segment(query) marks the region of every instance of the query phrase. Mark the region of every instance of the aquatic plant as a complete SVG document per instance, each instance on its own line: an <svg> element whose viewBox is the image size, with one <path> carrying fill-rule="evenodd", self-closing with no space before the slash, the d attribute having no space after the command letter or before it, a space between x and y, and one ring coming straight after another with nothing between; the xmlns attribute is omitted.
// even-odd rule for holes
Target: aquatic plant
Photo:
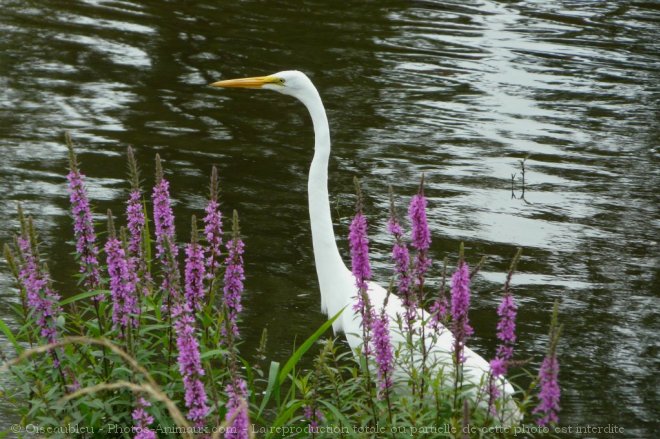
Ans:
<svg viewBox="0 0 660 439"><path fill-rule="evenodd" d="M98 250L91 211L85 184L85 176L80 171L71 140L67 135L66 139L69 152L69 172L67 176L70 199L71 211L74 221L74 236L76 240L76 252L80 265L80 271L83 275L83 286L89 290L98 289L101 283L99 269ZM95 299L100 300L99 295Z"/></svg>
<svg viewBox="0 0 660 439"><path fill-rule="evenodd" d="M122 332L129 326L137 327L137 316L139 312L137 297L137 274L135 271L134 261L128 257L122 243L116 235L113 223L112 212L108 209L108 225L109 237L105 245L105 250L107 261L107 270L110 280L109 286L112 298L112 320L115 328L121 328Z"/></svg>
<svg viewBox="0 0 660 439"><path fill-rule="evenodd" d="M559 402L560 402L559 371L559 363L556 350L559 337L563 328L558 322L558 304L556 301L553 310L552 319L549 337L548 349L539 371L539 388L538 397L539 403L534 409L532 413L541 415L536 420L537 425L544 426L550 423L555 423L559 422L558 413L560 409Z"/></svg>
<svg viewBox="0 0 660 439"><path fill-rule="evenodd" d="M464 353L464 349L467 338L473 334L473 329L469 322L468 312L470 307L470 273L468 264L463 259L461 255L458 266L451 279L451 309L452 329L455 337L454 354L457 362L462 364L465 360Z"/></svg>
<svg viewBox="0 0 660 439"><path fill-rule="evenodd" d="M365 345L354 353L332 338L324 340L310 370L307 356L346 309L340 311L297 346L288 360L264 362L265 341L252 361L245 359L240 334L245 278L245 244L240 234L238 215L234 210L231 239L224 240L216 168L212 169L211 192L204 213L203 239L199 239L196 218L192 218L190 241L181 247L186 255L180 267L170 188L158 156L156 160L156 177L152 188L150 224L133 151L129 150L130 187L127 192L126 227L115 228L116 219L110 211L100 259L91 205L80 166L70 142L70 189L76 257L80 264L83 291L64 291L64 300L54 290L32 219L19 208L21 229L12 245L5 245L4 252L21 298L16 310L20 327L15 331L0 320L0 328L15 350L15 357L0 367L14 378L3 391L26 423L54 431L59 425L75 423L96 435L148 439L174 432L184 437L359 437L400 434L463 437L462 426L485 428L513 424L504 415L508 409L497 396L497 378L522 367L512 360L517 307L509 287L515 264L510 269L499 309L496 335L500 345L491 364L493 378L486 392L464 384L460 379L464 342L473 332L468 319L472 275L462 247L451 283L451 305L445 299L446 258L437 297L426 297L434 270L426 200L421 185L409 206L410 242L396 214L393 199L387 229L393 240L391 285L383 304L372 304L367 285L373 274L369 254L368 221L359 185L355 214L348 229L356 296L360 298ZM558 422L559 398L557 344L560 330L555 311L549 347L538 376L538 405L528 414L530 394L519 389L516 398L527 420L545 426ZM428 347L411 336L436 322L429 339L432 346L442 335L441 323L451 329L457 340L452 364L438 363L428 357ZM397 293L404 297L404 313L395 322L376 310L387 306L388 298ZM212 294L215 289L223 293L216 304ZM60 432L51 436L70 437L68 432Z"/></svg>
<svg viewBox="0 0 660 439"><path fill-rule="evenodd" d="M179 286L180 274L176 262L178 254L178 249L175 236L174 216L171 204L169 189L169 181L165 178L162 167L160 156L156 154L156 183L152 191L153 219L155 230L157 256L161 263L162 269L162 278L161 289L167 293L166 308L167 313L169 314L174 303L178 300L180 295Z"/></svg>
<svg viewBox="0 0 660 439"><path fill-rule="evenodd" d="M395 241L392 250L392 259L394 263L394 270L397 281L397 292L402 299L402 303L406 311L404 317L407 331L411 333L415 319L417 308L417 299L412 290L412 279L410 271L410 255L408 247L404 240L402 227L397 216L392 188L390 186L390 218L388 222L388 231L393 237Z"/></svg>
<svg viewBox="0 0 660 439"><path fill-rule="evenodd" d="M204 233L208 244L207 253L207 275L211 280L215 278L216 273L220 265L221 248L223 241L222 213L219 206L218 199L218 180L217 169L214 165L212 169L209 200L205 208L204 225Z"/></svg>
<svg viewBox="0 0 660 439"><path fill-rule="evenodd" d="M224 290L223 301L226 312L227 322L226 328L223 328L223 333L226 337L229 332L234 337L239 337L239 330L237 324L238 315L242 310L242 295L244 287L243 282L245 278L243 263L244 244L239 235L238 215L234 210L233 223L233 237L227 244L227 256L225 260Z"/></svg>
<svg viewBox="0 0 660 439"><path fill-rule="evenodd" d="M185 281L184 290L185 300L192 311L199 311L205 302L205 295L204 280L206 276L206 270L203 247L198 242L197 220L194 214L191 221L192 225L191 242L186 245L185 250L185 269L184 279Z"/></svg>

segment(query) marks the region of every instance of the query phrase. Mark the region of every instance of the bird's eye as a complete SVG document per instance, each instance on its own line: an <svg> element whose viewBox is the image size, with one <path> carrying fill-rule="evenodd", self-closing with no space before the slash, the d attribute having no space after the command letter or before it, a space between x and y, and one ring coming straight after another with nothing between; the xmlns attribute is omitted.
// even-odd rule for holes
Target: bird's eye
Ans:
<svg viewBox="0 0 660 439"><path fill-rule="evenodd" d="M285 79L281 78L279 78L280 85L285 85L286 81Z"/></svg>

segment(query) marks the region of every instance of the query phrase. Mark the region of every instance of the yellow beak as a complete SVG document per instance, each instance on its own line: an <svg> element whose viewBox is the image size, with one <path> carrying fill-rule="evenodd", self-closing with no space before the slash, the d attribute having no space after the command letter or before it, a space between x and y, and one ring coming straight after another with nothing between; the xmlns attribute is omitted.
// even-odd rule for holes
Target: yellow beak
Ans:
<svg viewBox="0 0 660 439"><path fill-rule="evenodd" d="M237 88L260 88L267 84L281 84L281 80L274 76L262 76L260 77L254 77L235 79L225 80L212 83L210 86L214 87Z"/></svg>

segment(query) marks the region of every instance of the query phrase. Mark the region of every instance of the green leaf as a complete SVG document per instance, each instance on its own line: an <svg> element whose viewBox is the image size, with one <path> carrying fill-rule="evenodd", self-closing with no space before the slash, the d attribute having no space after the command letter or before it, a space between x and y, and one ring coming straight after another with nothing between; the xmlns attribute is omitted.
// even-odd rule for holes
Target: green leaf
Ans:
<svg viewBox="0 0 660 439"><path fill-rule="evenodd" d="M279 369L280 363L278 362L272 361L270 365L268 380L267 388L264 395L257 417L260 417L275 388L277 385L277 380Z"/></svg>
<svg viewBox="0 0 660 439"><path fill-rule="evenodd" d="M0 330L4 333L7 338L12 344L18 355L19 354L23 351L23 349L18 343L12 331L11 330L5 323L1 318L0 321Z"/></svg>
<svg viewBox="0 0 660 439"><path fill-rule="evenodd" d="M278 384L281 385L286 379L289 373L307 351L327 330L340 315L344 309L343 307L340 311L327 321L298 348L280 371L278 379Z"/></svg>
<svg viewBox="0 0 660 439"><path fill-rule="evenodd" d="M91 291L87 291L76 295L71 297L66 298L60 301L59 304L61 306L67 305L67 304L79 301L89 297L95 296L100 294L104 295L109 293L109 290L93 290Z"/></svg>
<svg viewBox="0 0 660 439"><path fill-rule="evenodd" d="M291 420L292 417L295 413L304 403L304 401L296 401L289 407L283 412L281 412L271 426L270 431L276 431L278 427L280 427ZM266 437L272 437L270 434Z"/></svg>
<svg viewBox="0 0 660 439"><path fill-rule="evenodd" d="M285 381L289 373L300 360L307 351L326 331L340 315L344 309L343 308L326 322L299 347L289 359L283 368L279 370L279 362L271 362L269 373L267 388L257 416L260 417L272 394L278 393L282 383Z"/></svg>

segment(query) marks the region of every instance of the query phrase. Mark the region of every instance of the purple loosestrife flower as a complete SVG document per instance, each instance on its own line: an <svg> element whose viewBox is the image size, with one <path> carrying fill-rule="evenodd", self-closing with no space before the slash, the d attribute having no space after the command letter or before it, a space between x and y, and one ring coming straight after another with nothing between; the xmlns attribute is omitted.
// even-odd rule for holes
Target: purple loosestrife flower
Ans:
<svg viewBox="0 0 660 439"><path fill-rule="evenodd" d="M129 175L131 183L131 190L127 204L126 214L127 218L127 227L129 231L129 237L128 251L134 256L141 257L143 250L142 246L143 234L146 225L146 221L142 205L142 193L140 187L138 166L134 154L133 149L129 146L127 151L129 170Z"/></svg>
<svg viewBox="0 0 660 439"><path fill-rule="evenodd" d="M496 357L490 361L490 371L487 390L489 398L488 401L488 412L493 416L497 415L497 412L495 402L501 393L497 384L497 377L503 376L506 372L507 368L507 362L499 357Z"/></svg>
<svg viewBox="0 0 660 439"><path fill-rule="evenodd" d="M363 337L363 353L368 357L371 353L370 333L371 329L371 323L374 318L374 313L369 301L368 288L368 282L371 278L371 271L369 259L369 245L367 233L367 221L362 212L362 196L358 179L355 177L354 182L356 187L357 197L356 213L349 227L349 244L350 246L352 273L355 279L357 290L357 299L352 310L359 312L362 319Z"/></svg>
<svg viewBox="0 0 660 439"><path fill-rule="evenodd" d="M23 285L26 291L28 305L33 313L36 317L36 322L40 329L40 335L49 343L57 342L57 335L56 320L61 310L57 304L59 300L60 296L52 290L49 284L49 277L37 267L27 267L20 271L23 281Z"/></svg>
<svg viewBox="0 0 660 439"><path fill-rule="evenodd" d="M515 320L516 320L517 306L511 293L507 292L504 296L501 303L498 308L497 313L500 318L497 325L497 338L501 341L497 349L497 357L504 362L504 373L506 373L507 363L513 356L513 350L516 339L516 335L515 331L516 327Z"/></svg>
<svg viewBox="0 0 660 439"><path fill-rule="evenodd" d="M204 232L208 245L207 270L207 275L209 279L213 279L220 265L220 258L223 232L222 225L222 214L219 208L219 204L217 200L218 193L217 172L217 168L213 165L212 172L210 190L210 199L205 209L206 215L204 218Z"/></svg>
<svg viewBox="0 0 660 439"><path fill-rule="evenodd" d="M67 143L69 148L70 162L70 171L67 176L72 215L74 220L74 235L76 239L76 251L79 258L80 266L80 272L84 274L84 279L83 283L84 287L90 290L98 289L101 283L99 271L98 253L98 249L96 245L96 236L94 230L91 210L84 182L85 177L79 170L76 156L73 150L69 137L67 135ZM96 295L95 299L100 300L101 296Z"/></svg>
<svg viewBox="0 0 660 439"><path fill-rule="evenodd" d="M419 194L414 195L411 201L409 209L409 214L412 225L412 234L411 238L412 242L412 246L418 250L428 250L431 242L430 229L429 231L426 215L426 208L427 202L421 190Z"/></svg>
<svg viewBox="0 0 660 439"><path fill-rule="evenodd" d="M152 405L147 400L142 397L138 397L136 401L136 406L132 413L132 417L136 424L132 427L135 434L134 439L156 439L157 437L156 433L148 427L154 422L153 417L147 413L146 408Z"/></svg>
<svg viewBox="0 0 660 439"><path fill-rule="evenodd" d="M236 377L231 384L226 385L226 392L228 396L226 420L228 424L225 434L225 439L247 439L249 436L248 432L249 422L246 399L247 399L247 386L245 380Z"/></svg>
<svg viewBox="0 0 660 439"><path fill-rule="evenodd" d="M303 417L309 421L310 430L311 429L315 430L319 428L319 422L324 422L324 416L322 411L317 407L312 407L312 405L306 405L303 410ZM317 431L313 431L311 432L317 433Z"/></svg>
<svg viewBox="0 0 660 439"><path fill-rule="evenodd" d="M221 252L222 238L223 233L222 226L222 215L217 201L210 200L205 209L206 215L204 219L205 227L204 231L208 244L208 251L209 253L207 261L208 273L212 277L212 273L216 272L220 264L218 255L219 256Z"/></svg>
<svg viewBox="0 0 660 439"><path fill-rule="evenodd" d="M456 362L463 363L465 360L463 353L466 340L473 332L473 330L469 323L468 314L470 303L470 276L469 267L467 263L461 259L458 267L451 280L451 313L455 343Z"/></svg>
<svg viewBox="0 0 660 439"><path fill-rule="evenodd" d="M370 306L368 292L368 285L367 281L371 278L371 272L369 258L369 246L367 234L367 223L366 219L362 213L358 212L354 218L349 228L349 238L352 261L352 272L356 281L357 293L357 299L353 309L360 313L365 331L364 353L369 354L369 339L368 335L373 317L373 311Z"/></svg>
<svg viewBox="0 0 660 439"><path fill-rule="evenodd" d="M559 370L559 363L557 357L557 346L562 329L562 325L558 325L558 302L555 302L553 309L548 350L539 371L539 379L540 389L538 397L539 399L539 405L531 412L535 414L539 413L542 416L536 420L537 425L544 426L550 423L555 423L559 422L558 413L560 409L559 403L560 399L560 388L558 380Z"/></svg>
<svg viewBox="0 0 660 439"><path fill-rule="evenodd" d="M491 372L494 377L498 377L506 374L507 368L507 361L501 358L497 357L490 361Z"/></svg>
<svg viewBox="0 0 660 439"><path fill-rule="evenodd" d="M442 322L446 319L449 305L443 291L440 296L431 306L430 311L432 315L431 318L431 323L432 328L436 331L440 330L442 326Z"/></svg>
<svg viewBox="0 0 660 439"><path fill-rule="evenodd" d="M146 222L142 206L142 195L139 189L133 189L129 195L126 212L128 221L127 226L130 236L128 247L129 252L133 255L140 256L142 255L142 235Z"/></svg>
<svg viewBox="0 0 660 439"><path fill-rule="evenodd" d="M414 269L414 276L417 287L421 288L423 284L424 275L431 265L431 261L428 257L428 252L431 242L431 237L426 215L426 208L427 202L423 192L423 179L420 188L419 193L413 196L409 208L409 215L412 227L411 245L417 250L417 254Z"/></svg>
<svg viewBox="0 0 660 439"><path fill-rule="evenodd" d="M157 182L154 187L152 197L153 203L155 232L157 240L157 256L163 258L167 250L171 251L175 258L178 254L178 248L174 245L175 239L174 217L171 205L169 189L169 182L165 179L161 168L157 178ZM160 169L160 159L157 154L157 160L158 166Z"/></svg>
<svg viewBox="0 0 660 439"><path fill-rule="evenodd" d="M237 324L238 315L242 310L241 298L244 287L243 282L245 278L244 273L243 252L244 254L244 243L240 238L238 224L238 216L236 211L233 212L233 238L227 244L227 248L228 254L225 260L226 269L224 277L223 300L227 315L228 321L222 332L225 337L228 336L228 328L231 332L231 335L235 337L239 336L239 332Z"/></svg>
<svg viewBox="0 0 660 439"><path fill-rule="evenodd" d="M496 414L494 402L500 394L500 392L495 383L495 379L506 374L508 369L509 363L513 356L514 345L516 340L516 324L517 306L510 289L510 284L513 273L523 251L519 248L512 261L506 280L504 287L504 295L497 311L499 318L497 325L497 337L500 342L497 349L496 357L490 361L490 366L491 372L489 382L489 412L494 415Z"/></svg>
<svg viewBox="0 0 660 439"><path fill-rule="evenodd" d="M23 263L19 270L19 281L26 294L27 306L36 320L40 335L49 343L57 342L57 329L56 322L61 309L58 305L60 296L51 289L50 282L50 277L46 269L39 266L39 260L36 251L36 236L33 232L32 221L28 219L30 234L26 233L18 238L18 250ZM59 360L56 352L52 351L53 360L55 367L59 367Z"/></svg>
<svg viewBox="0 0 660 439"><path fill-rule="evenodd" d="M444 324L447 320L449 309L449 304L447 300L445 287L446 283L447 265L447 258L445 258L443 265L442 278L437 298L431 306L430 310L431 314L431 319L430 326L437 332L444 329Z"/></svg>
<svg viewBox="0 0 660 439"><path fill-rule="evenodd" d="M496 364L502 360L496 358L490 361L491 373L488 379L488 385L487 389L488 393L488 413L493 416L497 416L497 408L495 403L497 399L501 393L497 385L496 379L494 375L494 370L501 366Z"/></svg>
<svg viewBox="0 0 660 439"><path fill-rule="evenodd" d="M367 221L365 216L359 211L352 221L349 228L349 238L352 261L352 271L356 282L356 286L359 290L366 291L368 287L367 282L371 277L371 271L369 259L369 244L367 234ZM358 297L358 302L361 303L361 297Z"/></svg>
<svg viewBox="0 0 660 439"><path fill-rule="evenodd" d="M146 221L142 207L142 195L140 189L133 189L130 193L126 211L128 221L127 226L129 233L128 250L131 263L137 273L139 273L138 278L139 288L144 296L148 295L151 282L151 277L146 266L146 260L143 247L143 233L145 229Z"/></svg>
<svg viewBox="0 0 660 439"><path fill-rule="evenodd" d="M373 319L371 328L372 332L376 363L378 367L378 376L380 383L380 395L381 397L392 387L392 374L394 366L393 361L393 349L390 341L389 322L388 316L384 312L380 316Z"/></svg>
<svg viewBox="0 0 660 439"><path fill-rule="evenodd" d="M558 418L560 394L560 388L558 382L559 365L556 354L550 354L544 359L539 372L539 376L541 389L538 396L540 401L539 405L533 410L533 413L540 413L541 417L536 421L538 426L544 426L550 423L558 423Z"/></svg>
<svg viewBox="0 0 660 439"><path fill-rule="evenodd" d="M368 288L367 280L371 279L371 272L368 253L369 251L367 233L367 224L366 219L361 212L358 212L354 218L349 228L349 238L352 261L352 272L355 278L357 290L357 299L353 307L354 311L359 312L362 318L363 334L363 353L368 356L371 352L370 334L371 326L373 319L373 311L369 303Z"/></svg>
<svg viewBox="0 0 660 439"><path fill-rule="evenodd" d="M128 253L137 274L138 280L138 289L145 297L149 294L152 283L151 275L148 269L143 240L146 229L146 221L142 199L143 194L140 187L138 166L132 148L129 146L127 151L129 168L129 173L131 184L131 190L126 208L127 226L129 232L128 245Z"/></svg>
<svg viewBox="0 0 660 439"><path fill-rule="evenodd" d="M162 288L168 295L167 306L170 307L173 301L178 300L179 295L178 284L180 276L176 262L178 251L175 238L174 217L171 206L169 190L169 183L164 177L159 155L156 155L156 176L157 182L153 189L152 197L154 222L156 239L157 256L160 260L164 268Z"/></svg>
<svg viewBox="0 0 660 439"><path fill-rule="evenodd" d="M193 311L201 309L203 304L205 295L204 290L205 267L204 260L203 248L197 241L197 221L195 215L192 218L192 236L191 243L186 246L185 251L186 256L185 267L185 298L188 304Z"/></svg>
<svg viewBox="0 0 660 439"><path fill-rule="evenodd" d="M403 239L403 231L401 226L398 221L395 210L393 194L390 187L390 219L388 223L388 231L395 239L395 243L392 250L392 259L395 264L395 273L398 278L397 285L399 294L401 298L406 312L404 317L408 331L412 330L416 312L416 299L411 288L412 281L410 271L410 256L408 248Z"/></svg>
<svg viewBox="0 0 660 439"><path fill-rule="evenodd" d="M517 307L511 293L507 290L497 311L500 318L497 325L497 337L500 341L497 351L496 357L490 361L491 375L489 379L489 385L488 389L489 397L489 414L496 415L495 401L501 393L498 388L495 379L506 374L508 369L508 364L513 356L513 347L516 339L515 328L515 322Z"/></svg>
<svg viewBox="0 0 660 439"><path fill-rule="evenodd" d="M110 210L108 212L108 225L110 237L106 243L105 247L105 251L107 259L107 267L110 280L110 288L113 304L113 313L112 318L114 328L120 327L123 332L130 325L136 328L137 324L136 314L140 314L136 294L138 278L135 272L134 261L127 256L121 242L115 235L112 220L112 214Z"/></svg>
<svg viewBox="0 0 660 439"><path fill-rule="evenodd" d="M182 377L185 390L184 403L188 410L187 418L195 423L195 427L203 427L203 422L209 410L207 403L207 397L202 380L205 373L201 363L199 346L195 331L195 320L190 307L185 303L175 305L172 310L172 316L174 320L174 327L177 338L178 358L179 370Z"/></svg>

